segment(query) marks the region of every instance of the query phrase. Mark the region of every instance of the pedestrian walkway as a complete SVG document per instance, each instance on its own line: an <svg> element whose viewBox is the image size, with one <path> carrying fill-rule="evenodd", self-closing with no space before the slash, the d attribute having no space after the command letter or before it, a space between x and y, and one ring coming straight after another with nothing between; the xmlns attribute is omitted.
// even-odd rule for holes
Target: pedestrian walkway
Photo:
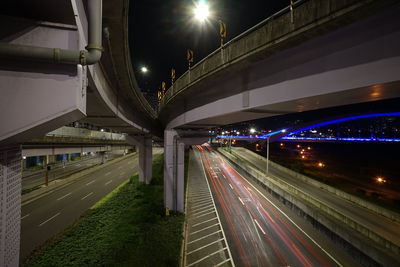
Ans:
<svg viewBox="0 0 400 267"><path fill-rule="evenodd" d="M200 154L191 150L190 154L188 182L186 201L186 229L185 233L183 266L235 266L232 258L218 214L204 170L201 164Z"/></svg>

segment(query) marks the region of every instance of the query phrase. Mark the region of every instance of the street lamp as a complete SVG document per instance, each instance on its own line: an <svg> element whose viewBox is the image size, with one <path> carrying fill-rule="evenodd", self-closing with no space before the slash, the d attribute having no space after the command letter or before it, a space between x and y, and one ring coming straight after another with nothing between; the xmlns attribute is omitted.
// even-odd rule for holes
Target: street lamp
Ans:
<svg viewBox="0 0 400 267"><path fill-rule="evenodd" d="M206 21L210 14L209 10L209 6L204 0L199 2L195 5L195 7L193 11L195 17L198 21L202 22Z"/></svg>
<svg viewBox="0 0 400 267"><path fill-rule="evenodd" d="M146 66L142 66L140 70L141 70L141 72L145 74L146 73L148 72L148 68Z"/></svg>

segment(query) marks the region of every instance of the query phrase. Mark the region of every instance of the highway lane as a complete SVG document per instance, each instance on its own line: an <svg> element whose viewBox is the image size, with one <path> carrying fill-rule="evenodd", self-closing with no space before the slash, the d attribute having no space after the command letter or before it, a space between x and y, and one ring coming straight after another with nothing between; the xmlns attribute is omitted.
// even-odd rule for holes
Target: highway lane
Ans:
<svg viewBox="0 0 400 267"><path fill-rule="evenodd" d="M134 173L138 171L138 155L129 156L125 159L82 177L73 183L39 199L22 206L21 223L21 259L25 259L31 252L36 247L41 244L54 235L60 232L80 216L85 211L123 182L130 178ZM153 152L154 156L163 153L159 150Z"/></svg>
<svg viewBox="0 0 400 267"><path fill-rule="evenodd" d="M340 266L345 265L358 266L342 252L337 250L332 243L296 217L292 212L284 207L274 199L265 197L266 194L243 177L227 162L209 146L197 147L201 155L201 159L214 196L215 202L220 213L221 218L236 266Z"/></svg>
<svg viewBox="0 0 400 267"><path fill-rule="evenodd" d="M101 157L97 156L92 156L75 161L67 162L65 166L63 166L63 163L59 163L51 165L51 169L48 174L49 180L50 181L67 176L72 174L83 170L101 164ZM28 189L45 184L45 169L32 171L28 170L24 171L22 175L22 189ZM123 155L117 154L113 154L109 153L111 154L107 154L109 160L116 158Z"/></svg>
<svg viewBox="0 0 400 267"><path fill-rule="evenodd" d="M277 169L270 165L269 167L270 175L284 180L297 188L301 189L302 191L315 197L320 201L339 211L355 221L374 231L376 233L400 247L400 223L392 220L344 199L341 198L327 191L306 183L286 173ZM259 159L255 153L244 148L237 147L232 150L250 162L259 169L261 170L265 169L266 162Z"/></svg>

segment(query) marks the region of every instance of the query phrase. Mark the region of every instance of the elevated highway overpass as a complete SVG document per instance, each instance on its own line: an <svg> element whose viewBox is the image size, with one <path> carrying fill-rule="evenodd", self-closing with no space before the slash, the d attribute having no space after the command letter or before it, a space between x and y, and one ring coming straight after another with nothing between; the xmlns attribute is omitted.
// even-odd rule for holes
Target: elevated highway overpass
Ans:
<svg viewBox="0 0 400 267"><path fill-rule="evenodd" d="M40 138L49 132L75 121L85 122L96 126L131 135L134 141L138 138L145 139L147 148L141 150L140 165L141 174L140 179L145 182L145 177L151 177L144 167L151 157L151 138L162 138L162 131L156 121L157 115L140 92L133 74L127 34L129 0L113 1L89 0L54 1L41 0L37 1L10 2L3 6L0 12L0 81L0 186L0 202L2 207L0 215L1 230L0 237L0 266L19 266L21 200L21 162L23 151L20 145L35 138Z"/></svg>
<svg viewBox="0 0 400 267"><path fill-rule="evenodd" d="M1 217L2 229L0 253L1 266L18 266L21 170L21 144L74 121L79 121L129 134L127 141L140 147L140 179L149 183L151 176L151 140L164 141L165 153L164 180L165 206L173 210L183 211L184 146L190 144L198 144L208 139L202 130L217 126L246 120L349 104L399 97L399 59L400 24L397 18L400 8L397 0L297 1L292 13L285 9L231 41L200 62L176 81L162 101L158 116L139 91L133 72L127 34L128 0L106 1L96 0L61 2L39 0L13 4L1 11L0 22L7 26L0 29L0 150L0 181L2 188L0 201L3 206Z"/></svg>
<svg viewBox="0 0 400 267"><path fill-rule="evenodd" d="M397 17L400 8L397 1L353 1L299 1L291 14L289 7L277 13L224 45L202 60L178 79L166 93L160 107L160 118L168 128L207 128L266 117L338 106L399 97L399 53L397 48L400 41L400 26Z"/></svg>

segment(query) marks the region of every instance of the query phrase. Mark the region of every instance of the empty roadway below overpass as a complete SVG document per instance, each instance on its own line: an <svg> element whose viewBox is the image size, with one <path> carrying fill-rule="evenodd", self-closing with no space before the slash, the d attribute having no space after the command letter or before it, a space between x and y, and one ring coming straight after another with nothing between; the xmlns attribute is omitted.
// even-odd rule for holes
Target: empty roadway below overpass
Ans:
<svg viewBox="0 0 400 267"><path fill-rule="evenodd" d="M29 201L22 206L21 217L21 250L20 259L23 260L38 246L42 244L48 239L60 232L78 218L83 213L119 185L128 179L138 171L138 154L126 156L125 159L115 163L111 162L108 166L94 171L65 186L61 187L42 197L33 201ZM163 152L159 150L154 152L154 156Z"/></svg>

